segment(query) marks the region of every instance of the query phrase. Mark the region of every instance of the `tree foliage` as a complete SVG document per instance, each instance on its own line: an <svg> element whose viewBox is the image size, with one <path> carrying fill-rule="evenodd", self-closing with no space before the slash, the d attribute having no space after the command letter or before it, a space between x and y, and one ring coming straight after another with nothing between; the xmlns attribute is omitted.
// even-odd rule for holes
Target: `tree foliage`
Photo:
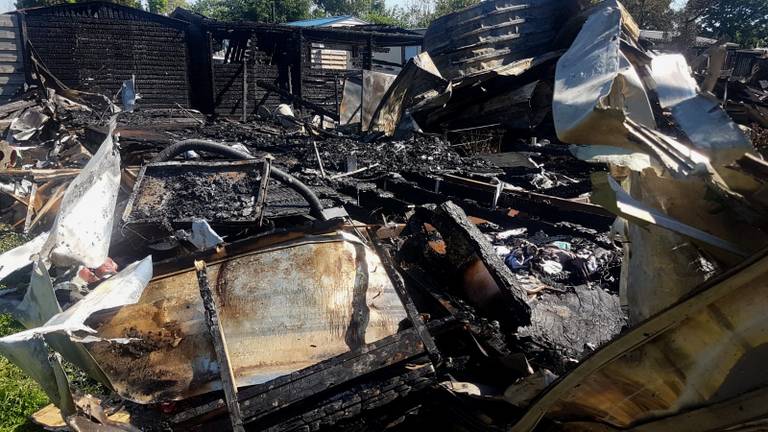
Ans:
<svg viewBox="0 0 768 432"><path fill-rule="evenodd" d="M164 13L168 7L168 0L147 0L148 10L153 13Z"/></svg>
<svg viewBox="0 0 768 432"><path fill-rule="evenodd" d="M310 17L311 0L199 0L190 6L192 10L214 19L235 21L242 20L265 22L287 22L305 19Z"/></svg>
<svg viewBox="0 0 768 432"><path fill-rule="evenodd" d="M74 0L16 0L15 7L18 9L20 9L43 6L50 6L58 4L73 3L78 3ZM131 7L141 8L141 4L140 0L104 0L109 2Z"/></svg>
<svg viewBox="0 0 768 432"><path fill-rule="evenodd" d="M433 19L462 9L476 4L480 2L480 0L436 0L434 12Z"/></svg>
<svg viewBox="0 0 768 432"><path fill-rule="evenodd" d="M641 28L645 29L654 30L669 31L673 29L674 12L671 7L672 0L625 0L623 3Z"/></svg>
<svg viewBox="0 0 768 432"><path fill-rule="evenodd" d="M371 0L316 0L317 6L321 8L327 15L332 16L347 15L362 16L370 12L373 12L373 5L375 2ZM383 6L383 2L380 2Z"/></svg>
<svg viewBox="0 0 768 432"><path fill-rule="evenodd" d="M718 0L706 5L695 18L703 34L710 35L719 38L726 38L733 42L746 46L765 46L768 41L768 0Z"/></svg>
<svg viewBox="0 0 768 432"><path fill-rule="evenodd" d="M166 9L160 12L166 15L172 13L175 9L180 7L182 8L189 9L190 7L186 0L167 0Z"/></svg>

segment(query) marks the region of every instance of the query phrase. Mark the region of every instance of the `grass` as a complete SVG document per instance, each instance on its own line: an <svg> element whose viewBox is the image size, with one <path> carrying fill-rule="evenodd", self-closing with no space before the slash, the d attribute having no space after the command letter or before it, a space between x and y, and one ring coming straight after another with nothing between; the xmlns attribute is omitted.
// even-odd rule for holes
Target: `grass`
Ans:
<svg viewBox="0 0 768 432"><path fill-rule="evenodd" d="M19 431L40 430L29 424L28 417L36 411L49 403L46 395L34 381L28 377L17 367L10 362L4 357L0 356L0 431L4 432L9 431ZM23 330L22 326L6 313L0 316L0 337Z"/></svg>
<svg viewBox="0 0 768 432"><path fill-rule="evenodd" d="M49 403L48 398L38 385L4 357L0 356L0 432L16 432L37 431L41 430L27 419L30 415ZM0 226L0 254L23 243L26 239L21 235L7 231L4 227ZM8 314L0 314L0 337L15 333L24 329L22 325L16 321Z"/></svg>

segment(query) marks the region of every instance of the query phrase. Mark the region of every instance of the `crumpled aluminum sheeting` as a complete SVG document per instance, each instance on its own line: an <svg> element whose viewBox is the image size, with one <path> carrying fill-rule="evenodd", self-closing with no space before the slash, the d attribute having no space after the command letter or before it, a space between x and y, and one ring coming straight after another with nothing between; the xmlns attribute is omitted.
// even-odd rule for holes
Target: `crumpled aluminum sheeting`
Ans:
<svg viewBox="0 0 768 432"><path fill-rule="evenodd" d="M152 262L152 257L148 256L141 261L136 262L130 265L111 278L103 282L83 299L65 311L53 317L43 326L33 330L40 333L62 332L74 336L76 332L97 333L91 328L84 324L91 316L101 311L120 307L137 303L153 275Z"/></svg>
<svg viewBox="0 0 768 432"><path fill-rule="evenodd" d="M33 256L39 253L48 239L48 232L39 235L30 241L22 245L8 251L0 255L0 282L16 271L21 269L33 263L34 259Z"/></svg>
<svg viewBox="0 0 768 432"><path fill-rule="evenodd" d="M654 80L661 107L666 109L676 105L686 100L696 97L698 93L698 85L695 80L690 74L689 67L683 55L679 54L664 54L652 58L651 63L652 76Z"/></svg>
<svg viewBox="0 0 768 432"><path fill-rule="evenodd" d="M642 171L645 169L654 167L654 162L648 154L618 147L608 146L581 146L573 145L569 147L569 152L576 158L590 163L607 164L628 168L634 171Z"/></svg>
<svg viewBox="0 0 768 432"><path fill-rule="evenodd" d="M717 237L706 232L681 222L633 198L610 176L605 173L598 173L592 176L592 181L595 191L592 197L592 201L622 218L643 224L651 224L660 226L667 229L727 251L742 257L749 256L740 246Z"/></svg>
<svg viewBox="0 0 768 432"><path fill-rule="evenodd" d="M70 308L53 316L42 326L23 331L0 339L0 353L20 368L40 385L54 404L61 408L64 414L74 413L74 407L67 383L62 383L63 371L59 374L57 368L62 368L57 358L49 360L47 340L53 349L72 355L77 359L79 355L88 355L81 346L73 343L89 341L94 337L80 338L74 334L79 332L96 333L84 323L93 315L101 311L136 303L143 292L152 276L152 260L149 256L143 260L132 264L116 275L101 284L88 296ZM33 293L26 302L30 307L38 307L38 313L29 316L32 323L58 307L50 280L46 282L47 272L42 264L38 263L33 278L34 287L30 287ZM77 364L84 367L89 374L96 374L93 378L107 381L103 374L98 368L94 371L87 365Z"/></svg>
<svg viewBox="0 0 768 432"><path fill-rule="evenodd" d="M44 340L42 335L25 332L0 338L0 353L18 367L38 384L54 404L61 409L63 416L76 413L74 404L59 357L55 355L49 356L49 349Z"/></svg>
<svg viewBox="0 0 768 432"><path fill-rule="evenodd" d="M16 142L26 141L33 137L36 133L40 131L49 119L49 116L43 113L43 107L34 107L26 110L18 117L11 122L8 133L9 141Z"/></svg>
<svg viewBox="0 0 768 432"><path fill-rule="evenodd" d="M688 65L684 57L678 54L656 56L651 62L651 73L662 108L670 109L673 117L680 128L690 140L695 149L709 158L714 169L734 191L748 195L755 192L760 186L757 182L744 175L726 167L747 153L754 154L754 150L749 140L721 107L718 101L712 97L700 94L698 86L690 74Z"/></svg>
<svg viewBox="0 0 768 432"><path fill-rule="evenodd" d="M44 325L51 319L62 311L56 296L52 281L46 268L42 261L37 261L34 265L29 287L22 301L13 312L14 317L22 323L27 329L34 329ZM50 333L43 336L51 348L58 352L68 361L74 364L84 371L91 377L104 384L110 384L106 376L83 346L70 340L66 335Z"/></svg>
<svg viewBox="0 0 768 432"><path fill-rule="evenodd" d="M199 251L204 251L214 247L224 242L223 238L218 235L210 226L206 220L202 219L194 219L192 223L192 232L189 240Z"/></svg>
<svg viewBox="0 0 768 432"><path fill-rule="evenodd" d="M573 144L632 147L624 121L627 116L650 128L656 128L655 121L649 99L640 77L620 48L624 20L631 21L631 17L623 12L619 3L614 0L608 0L588 19L571 47L558 62L555 83L555 90L552 109L558 138L562 141ZM635 23L629 22L630 28Z"/></svg>
<svg viewBox="0 0 768 432"><path fill-rule="evenodd" d="M33 264L33 270L29 286L15 314L15 318L27 328L34 328L44 325L49 319L62 311L57 299L55 293L52 281L46 268L42 261L38 261Z"/></svg>
<svg viewBox="0 0 768 432"><path fill-rule="evenodd" d="M65 193L59 212L44 248L45 253L54 265L61 266L83 265L90 268L95 268L101 265L107 257L111 236L115 210L121 177L119 152L114 145L111 132L114 127L114 118L110 132L94 156L72 182Z"/></svg>

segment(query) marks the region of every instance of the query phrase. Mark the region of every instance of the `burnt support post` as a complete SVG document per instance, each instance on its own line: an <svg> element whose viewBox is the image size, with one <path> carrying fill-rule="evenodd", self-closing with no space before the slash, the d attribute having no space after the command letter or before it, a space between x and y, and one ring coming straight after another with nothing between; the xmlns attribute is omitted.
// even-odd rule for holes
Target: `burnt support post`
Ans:
<svg viewBox="0 0 768 432"><path fill-rule="evenodd" d="M373 70L373 48L374 50L373 36L369 35L367 40L366 51L363 61L363 69L369 70Z"/></svg>
<svg viewBox="0 0 768 432"><path fill-rule="evenodd" d="M274 158L271 154L267 154L264 159L259 190L258 192L257 205L256 209L258 216L258 226L262 226L264 212L265 210L272 165Z"/></svg>
<svg viewBox="0 0 768 432"><path fill-rule="evenodd" d="M420 315L408 292L402 277L395 267L390 253L381 244L373 231L369 229L368 233L373 242L375 249L381 260L387 274L392 282L397 293L403 305L416 333L427 351L433 364L438 367L442 362L442 357L430 332Z"/></svg>
<svg viewBox="0 0 768 432"><path fill-rule="evenodd" d="M297 77L296 83L293 94L299 98L303 98L303 79L305 72L305 40L304 35L302 30L298 30L298 65L296 73Z"/></svg>
<svg viewBox="0 0 768 432"><path fill-rule="evenodd" d="M246 40L246 46L242 56L242 60L243 84L242 93L243 91L242 102L242 122L247 122L247 113L248 91L248 78L247 80L248 72L248 66L247 68L248 61L248 57L247 53L248 49L248 43Z"/></svg>
<svg viewBox="0 0 768 432"><path fill-rule="evenodd" d="M335 105L335 109L336 113L338 113L340 118L341 111L340 107L339 86L339 77L338 75L334 75L334 87Z"/></svg>
<svg viewBox="0 0 768 432"><path fill-rule="evenodd" d="M221 380L226 402L234 432L244 432L243 420L238 399L238 393L234 375L231 365L227 348L225 336L222 328L220 324L216 305L209 284L205 262L201 261L195 261L196 272L200 293L205 311L206 320L206 324L209 330L219 366Z"/></svg>

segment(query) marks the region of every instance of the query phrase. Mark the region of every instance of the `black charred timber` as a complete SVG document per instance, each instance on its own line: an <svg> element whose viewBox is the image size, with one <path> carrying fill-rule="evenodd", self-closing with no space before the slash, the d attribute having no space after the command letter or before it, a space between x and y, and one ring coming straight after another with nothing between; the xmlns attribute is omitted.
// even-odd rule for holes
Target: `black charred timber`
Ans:
<svg viewBox="0 0 768 432"><path fill-rule="evenodd" d="M608 293L602 289L585 286L577 286L571 291L564 293L544 293L537 296L531 302L531 325L518 329L517 335L527 355L536 364L543 365L557 374L567 373L575 365L573 359L580 361L593 351L617 337L626 323L626 317L621 308L619 297Z"/></svg>
<svg viewBox="0 0 768 432"><path fill-rule="evenodd" d="M305 49L305 44L304 29L299 29L295 38L297 39L296 48L296 57L295 59L297 66L294 70L294 74L296 74L296 79L292 94L296 95L300 98L303 98L304 92L304 86L303 82L304 76L304 72L310 52Z"/></svg>
<svg viewBox="0 0 768 432"><path fill-rule="evenodd" d="M608 212L600 207L573 202L565 199L527 192L502 191L497 202L498 207L510 208L530 214L540 215L542 219L553 221L567 221L602 230L611 226L615 218ZM436 188L436 183L439 182L438 190L445 195L469 199L478 200L483 204L490 206L493 200L494 193L489 186L476 182L468 182L449 177L438 178L417 173L403 173L403 177L416 183L423 188L430 190Z"/></svg>
<svg viewBox="0 0 768 432"><path fill-rule="evenodd" d="M531 309L527 301L527 294L524 288L520 286L515 277L506 265L496 254L491 244L478 228L467 219L467 214L459 207L450 201L437 206L431 211L425 207L417 208L417 216L433 225L442 236L446 246L446 258L452 267L458 269L467 265L476 257L481 260L504 295L504 303L503 307L507 312L507 324L514 326L524 326L531 323Z"/></svg>
<svg viewBox="0 0 768 432"><path fill-rule="evenodd" d="M332 112L321 106L306 100L299 96L291 94L288 92L272 84L262 80L259 80L255 83L260 87L278 93L285 97L292 102L296 104L310 109L320 114L328 117L334 120L339 121L338 113Z"/></svg>
<svg viewBox="0 0 768 432"><path fill-rule="evenodd" d="M375 233L369 231L370 237L374 239L374 245L389 277L392 282L399 297L405 308L407 315L429 355L434 365L438 366L442 362L440 353L427 327L421 318L411 297L406 288L402 277L395 267L390 253L376 238Z"/></svg>
<svg viewBox="0 0 768 432"><path fill-rule="evenodd" d="M195 89L190 91L190 102L193 107L205 114L214 114L214 83L212 49L212 39L210 33L204 27L198 15L182 8L177 8L168 16L189 23L187 30L188 79L190 89Z"/></svg>
<svg viewBox="0 0 768 432"><path fill-rule="evenodd" d="M768 164L762 159L750 154L746 154L734 162L736 166L745 172L762 181L768 180Z"/></svg>
<svg viewBox="0 0 768 432"><path fill-rule="evenodd" d="M567 235L588 238L605 247L612 247L612 243L599 236L600 231L585 227L566 218L551 222L541 219L540 216L550 217L546 214L533 217L519 211L513 218L509 214L509 208L491 209L487 206L490 198L485 199L483 204L474 200L479 196L477 191L471 199L449 194L444 189L439 193L423 188L416 184L402 179L388 178L377 182L380 189L370 189L362 190L357 193L362 208L378 208L389 211L393 214L403 214L413 205L438 204L451 200L457 203L468 212L474 216L482 218L506 228L526 227L531 231L543 230L554 235ZM342 189L343 192L355 196L355 190Z"/></svg>
<svg viewBox="0 0 768 432"><path fill-rule="evenodd" d="M209 330L215 351L219 367L222 384L233 432L244 432L243 420L238 399L238 392L234 374L231 365L228 353L225 336L219 321L217 309L210 288L207 273L206 264L202 261L196 261L195 265L200 293L205 311L206 320L206 324Z"/></svg>
<svg viewBox="0 0 768 432"><path fill-rule="evenodd" d="M273 63L273 53L265 51L256 37L246 31L227 35L230 44L235 44L237 49L224 63L216 63L212 65L214 85L214 97L213 101L215 114L219 116L249 119L258 112L260 106L265 105L271 110L282 102L280 95L270 90L266 90L256 84L257 80L263 80L267 82L278 82L280 78L279 65Z"/></svg>
<svg viewBox="0 0 768 432"><path fill-rule="evenodd" d="M339 420L357 416L364 410L380 407L415 390L421 389L433 383L434 368L416 331L411 328L366 346L361 350L346 353L285 376L280 377L266 383L250 387L239 392L239 399L245 423L256 430L293 430L295 425L321 420L324 424L333 424ZM205 430L211 430L209 426L200 424L201 420L224 414L225 407L222 401L214 401L180 413L171 419L177 430L188 430L194 425Z"/></svg>
<svg viewBox="0 0 768 432"><path fill-rule="evenodd" d="M29 40L47 69L69 88L113 96L120 90L123 81L136 77L136 86L142 97L142 107L150 108L190 107L187 65L186 22L149 13L140 10L115 4L97 2L95 3L67 4L24 11L24 18Z"/></svg>
<svg viewBox="0 0 768 432"><path fill-rule="evenodd" d="M366 46L366 50L364 56L364 68L367 70L373 70L373 55L374 45L372 36L369 36Z"/></svg>
<svg viewBox="0 0 768 432"><path fill-rule="evenodd" d="M336 102L336 82L349 73L347 70L337 70L319 69L313 68L311 64L306 64L303 73L302 83L303 85L303 100L338 116L338 110Z"/></svg>

